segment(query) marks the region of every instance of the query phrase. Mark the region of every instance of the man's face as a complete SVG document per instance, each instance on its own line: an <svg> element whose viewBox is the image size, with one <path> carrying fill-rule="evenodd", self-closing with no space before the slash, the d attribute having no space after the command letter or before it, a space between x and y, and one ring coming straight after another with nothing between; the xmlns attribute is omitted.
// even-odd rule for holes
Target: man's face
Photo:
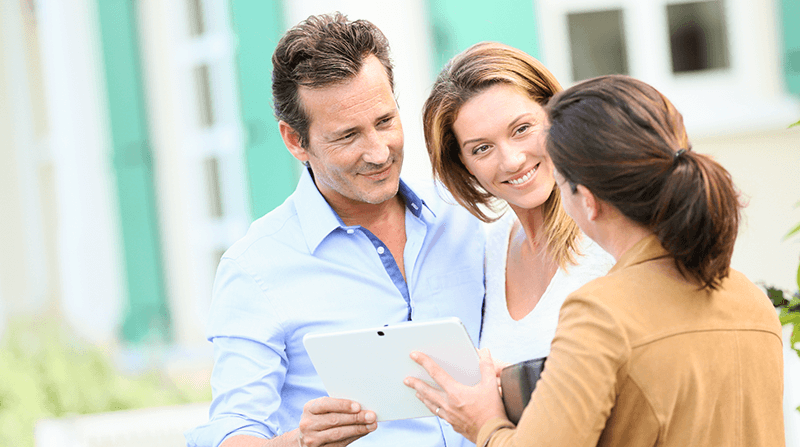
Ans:
<svg viewBox="0 0 800 447"><path fill-rule="evenodd" d="M369 56L356 77L343 83L323 88L299 88L299 97L310 119L309 136L305 154L314 174L316 186L334 209L339 210L355 207L362 204L378 204L394 197L397 193L403 157L403 133L398 110L384 67L376 57Z"/></svg>

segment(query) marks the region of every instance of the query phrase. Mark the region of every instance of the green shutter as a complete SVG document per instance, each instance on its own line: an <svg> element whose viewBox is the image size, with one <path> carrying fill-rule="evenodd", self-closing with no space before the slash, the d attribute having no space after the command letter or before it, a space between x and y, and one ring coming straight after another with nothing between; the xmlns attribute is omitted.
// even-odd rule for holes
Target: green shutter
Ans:
<svg viewBox="0 0 800 447"><path fill-rule="evenodd" d="M165 293L154 188L151 151L146 119L136 22L135 0L97 0L108 101L113 161L118 197L128 296L122 329L122 339L131 342L165 342L170 340L170 318Z"/></svg>
<svg viewBox="0 0 800 447"><path fill-rule="evenodd" d="M484 0L428 0L428 5L434 48L434 70L437 74L450 58L473 44L483 41L497 41L520 49L538 58L540 53L533 0L495 0L488 2Z"/></svg>
<svg viewBox="0 0 800 447"><path fill-rule="evenodd" d="M787 88L790 92L796 95L800 95L800 0L781 0L782 33L783 37L783 64Z"/></svg>
<svg viewBox="0 0 800 447"><path fill-rule="evenodd" d="M272 72L271 56L284 30L280 0L231 0L233 27L238 40L237 57L238 80L242 118L246 133L246 147L245 152L253 217L259 217L276 207L294 191L298 177L298 163L284 146L272 108L271 76Z"/></svg>

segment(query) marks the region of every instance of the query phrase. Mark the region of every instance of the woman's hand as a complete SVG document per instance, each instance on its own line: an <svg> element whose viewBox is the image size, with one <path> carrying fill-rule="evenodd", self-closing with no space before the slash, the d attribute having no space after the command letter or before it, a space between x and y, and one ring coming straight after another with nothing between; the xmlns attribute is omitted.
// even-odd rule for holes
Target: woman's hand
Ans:
<svg viewBox="0 0 800 447"><path fill-rule="evenodd" d="M493 359L493 363L495 371L496 376L499 378L501 375L502 370L507 367L512 365L511 363L505 362L495 359Z"/></svg>
<svg viewBox="0 0 800 447"><path fill-rule="evenodd" d="M437 390L418 378L410 377L406 378L404 383L417 391L416 396L426 405L429 410L452 425L455 430L474 443L481 427L491 419L496 417L507 418L499 392L494 363L488 350L479 350L481 378L479 383L472 387L463 385L454 379L426 355L419 352L411 352L411 358L423 367L435 382L440 386L442 390Z"/></svg>

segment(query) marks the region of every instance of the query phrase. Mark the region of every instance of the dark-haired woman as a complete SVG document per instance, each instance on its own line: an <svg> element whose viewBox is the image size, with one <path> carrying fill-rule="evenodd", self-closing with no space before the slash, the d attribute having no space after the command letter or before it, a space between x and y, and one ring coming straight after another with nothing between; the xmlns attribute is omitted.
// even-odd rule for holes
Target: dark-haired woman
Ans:
<svg viewBox="0 0 800 447"><path fill-rule="evenodd" d="M548 445L565 446L784 446L782 399L783 370L780 325L767 296L743 275L729 267L738 227L740 203L729 173L709 157L691 151L681 117L669 101L650 85L625 76L608 76L585 81L555 96L548 105L549 129L547 143L564 207L584 232L618 260L608 275L587 284L566 298L544 372L517 427L506 419L489 355L481 353L483 380L473 388L455 382L425 355L412 354L444 389L439 391L416 379L407 380L427 406L480 446Z"/></svg>

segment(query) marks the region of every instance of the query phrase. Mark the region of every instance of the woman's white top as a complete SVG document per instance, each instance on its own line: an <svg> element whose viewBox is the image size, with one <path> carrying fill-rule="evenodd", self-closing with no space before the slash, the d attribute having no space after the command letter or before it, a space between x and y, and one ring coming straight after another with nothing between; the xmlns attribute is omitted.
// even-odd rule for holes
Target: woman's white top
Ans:
<svg viewBox="0 0 800 447"><path fill-rule="evenodd" d="M581 256L577 257L578 264L568 266L567 271L559 267L538 303L525 317L517 321L510 316L506 301L506 265L511 230L517 221L516 215L509 211L497 221L486 226L487 234L485 259L486 271L486 295L480 347L490 349L493 359L513 363L547 356L555 333L560 307L568 295L593 279L605 275L615 263L615 259L585 235L581 239Z"/></svg>

